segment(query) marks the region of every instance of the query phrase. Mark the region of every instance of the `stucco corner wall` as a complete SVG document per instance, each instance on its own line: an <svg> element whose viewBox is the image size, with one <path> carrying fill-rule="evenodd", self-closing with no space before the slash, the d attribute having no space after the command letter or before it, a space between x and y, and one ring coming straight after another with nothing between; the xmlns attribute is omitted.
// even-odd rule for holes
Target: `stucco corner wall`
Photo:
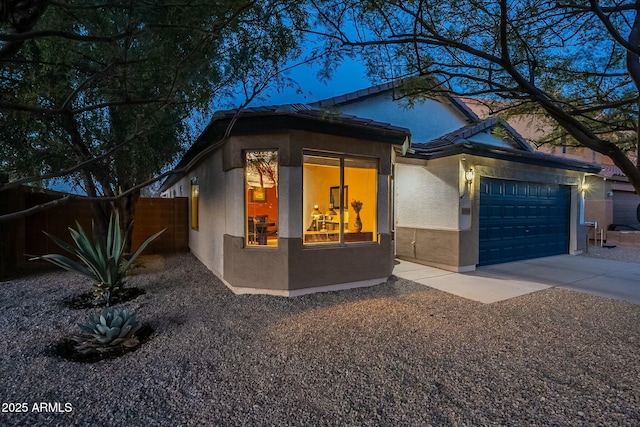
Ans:
<svg viewBox="0 0 640 427"><path fill-rule="evenodd" d="M320 291L324 288L359 285L389 277L393 269L393 243L391 239L389 214L391 159L391 146L385 143L313 133L297 130L265 134L232 136L216 150L203 158L192 170L169 190L169 194L190 197L191 180L196 179L199 186L199 228L190 230L190 250L210 270L219 277L235 292L286 295L300 294L310 289ZM356 242L339 245L303 245L302 189L302 154L305 149L336 152L379 159L379 167L376 185L380 193L377 201L378 219L376 223L378 240L374 242ZM246 220L243 158L245 150L277 149L279 153L278 246L252 246L245 243Z"/></svg>
<svg viewBox="0 0 640 427"><path fill-rule="evenodd" d="M244 238L224 234L224 273L223 277L231 286L239 288L247 288L281 290L288 290L289 284L288 261L288 249L289 239L279 239L278 247L245 247Z"/></svg>
<svg viewBox="0 0 640 427"><path fill-rule="evenodd" d="M396 165L395 180L395 228L402 227L458 230L459 226L459 201L460 197L459 182L459 164L457 158L447 158L421 163L406 163L399 159Z"/></svg>
<svg viewBox="0 0 640 427"><path fill-rule="evenodd" d="M503 160L467 155L459 155L430 161L401 158L397 159L395 181L395 255L408 260L456 271L473 269L478 262L479 234L480 178L487 177L510 180L559 184L569 186L571 190L569 226L569 254L581 253L586 247L586 227L581 216L582 195L578 188L585 174L579 172L517 163ZM471 184L465 184L464 172L471 169L475 172Z"/></svg>
<svg viewBox="0 0 640 427"><path fill-rule="evenodd" d="M305 247L300 238L279 238L277 248L246 247L242 238L225 235L224 280L239 290L244 289L286 291L288 292L310 288L317 288L389 277L393 269L392 241L389 234L380 235L380 242L326 247Z"/></svg>
<svg viewBox="0 0 640 427"><path fill-rule="evenodd" d="M478 248L477 241L472 230L441 230L400 227L396 229L396 256L403 259L452 271L465 271L474 269L478 261Z"/></svg>
<svg viewBox="0 0 640 427"><path fill-rule="evenodd" d="M356 243L332 247L305 247L300 239L292 240L289 246L289 266L290 278L289 289L294 290L306 288L334 285L388 277L392 274L393 266L393 253L391 237L389 234L380 234L379 242Z"/></svg>

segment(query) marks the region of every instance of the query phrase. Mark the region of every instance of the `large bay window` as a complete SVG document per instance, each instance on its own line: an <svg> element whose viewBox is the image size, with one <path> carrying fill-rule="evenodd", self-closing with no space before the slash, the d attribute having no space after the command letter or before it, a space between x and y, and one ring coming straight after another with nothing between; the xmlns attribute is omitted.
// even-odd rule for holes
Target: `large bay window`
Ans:
<svg viewBox="0 0 640 427"><path fill-rule="evenodd" d="M366 242L377 241L377 186L378 164L377 160L341 155L305 152L303 160L303 229L304 243L308 245L337 244L347 244L355 242Z"/></svg>
<svg viewBox="0 0 640 427"><path fill-rule="evenodd" d="M246 245L261 247L278 246L278 150L265 150L263 151L245 151L245 227Z"/></svg>

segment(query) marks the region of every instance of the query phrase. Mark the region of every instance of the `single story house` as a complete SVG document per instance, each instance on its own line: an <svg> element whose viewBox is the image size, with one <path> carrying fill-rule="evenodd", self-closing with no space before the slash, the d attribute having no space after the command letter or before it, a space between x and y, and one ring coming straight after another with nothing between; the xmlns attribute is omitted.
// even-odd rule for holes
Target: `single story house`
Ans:
<svg viewBox="0 0 640 427"><path fill-rule="evenodd" d="M371 285L385 281L392 273L394 258L391 231L391 180L393 147L407 144L411 134L407 129L372 120L331 113L301 105L285 105L274 107L258 107L217 113L204 132L187 152L175 169L184 171L164 182L161 190L166 197L190 197L190 224L189 245L191 252L236 293L261 293L290 296L319 291Z"/></svg>
<svg viewBox="0 0 640 427"><path fill-rule="evenodd" d="M310 104L252 108L218 113L176 168L184 173L169 178L161 188L166 197L190 197L190 228L189 245L193 254L237 293L263 293L288 296L380 283L392 274L394 256L454 271L469 271L479 266L550 255L581 252L585 248L584 197L583 187L587 175L599 172L599 166L536 152L507 124L493 119L481 120L458 98L449 95L403 101L402 82L392 82Z"/></svg>

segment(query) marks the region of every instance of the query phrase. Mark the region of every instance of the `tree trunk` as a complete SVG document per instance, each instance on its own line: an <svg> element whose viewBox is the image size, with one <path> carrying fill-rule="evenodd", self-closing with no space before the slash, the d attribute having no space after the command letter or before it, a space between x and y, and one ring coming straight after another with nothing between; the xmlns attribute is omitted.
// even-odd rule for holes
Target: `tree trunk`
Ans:
<svg viewBox="0 0 640 427"><path fill-rule="evenodd" d="M638 169L639 161L638 154L640 154L640 144L637 143L640 141L640 116L637 116L638 124L636 127L637 136L636 137L636 160L635 165L628 165L619 157L622 156L628 161L628 157L618 148L616 153L609 154L609 156L628 178L630 183L634 186L637 194L640 194L640 170ZM640 92L640 58L636 51L627 50L626 55L626 65L630 76L637 90ZM636 0L635 5L636 10L633 25L628 37L629 44L636 49L640 49L640 0ZM639 109L640 115L640 96L636 103ZM617 158L621 164L615 159Z"/></svg>
<svg viewBox="0 0 640 427"><path fill-rule="evenodd" d="M126 239L125 253L130 254L132 253L132 240L134 224L134 217L136 204L140 196L140 191L138 190L120 199L118 206L118 210L120 215L121 227L124 230Z"/></svg>
<svg viewBox="0 0 640 427"><path fill-rule="evenodd" d="M108 229L109 219L112 211L111 207L109 203L101 202L92 202L90 204L94 217L93 222L96 230L102 239L106 239Z"/></svg>
<svg viewBox="0 0 640 427"><path fill-rule="evenodd" d="M636 121L637 119L636 134L636 141L635 139L636 147L636 168L640 168L640 97L638 97L636 104L637 109Z"/></svg>

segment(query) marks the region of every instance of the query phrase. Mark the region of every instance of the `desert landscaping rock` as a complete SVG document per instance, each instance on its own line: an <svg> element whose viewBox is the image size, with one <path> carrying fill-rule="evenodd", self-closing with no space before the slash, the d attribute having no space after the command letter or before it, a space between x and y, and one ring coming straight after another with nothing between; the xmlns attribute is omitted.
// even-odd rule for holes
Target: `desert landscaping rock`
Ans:
<svg viewBox="0 0 640 427"><path fill-rule="evenodd" d="M397 278L375 287L290 298L251 295L235 296L190 254L144 257L128 283L147 292L124 305L154 329L154 337L135 351L112 360L88 364L72 362L53 355L50 347L71 334L92 310L73 310L55 303L91 289L87 280L68 272L49 272L0 283L0 396L2 402L28 402L27 413L0 413L0 426L95 426L99 425L344 426L612 425L640 426L640 306L560 289L550 289L490 305L477 303ZM32 405L39 402L71 403L72 412L32 412Z"/></svg>
<svg viewBox="0 0 640 427"><path fill-rule="evenodd" d="M596 246L590 246L587 252L581 255L584 256L625 262L636 263L640 263L640 249L636 248L616 246L614 247L605 247L594 245Z"/></svg>

